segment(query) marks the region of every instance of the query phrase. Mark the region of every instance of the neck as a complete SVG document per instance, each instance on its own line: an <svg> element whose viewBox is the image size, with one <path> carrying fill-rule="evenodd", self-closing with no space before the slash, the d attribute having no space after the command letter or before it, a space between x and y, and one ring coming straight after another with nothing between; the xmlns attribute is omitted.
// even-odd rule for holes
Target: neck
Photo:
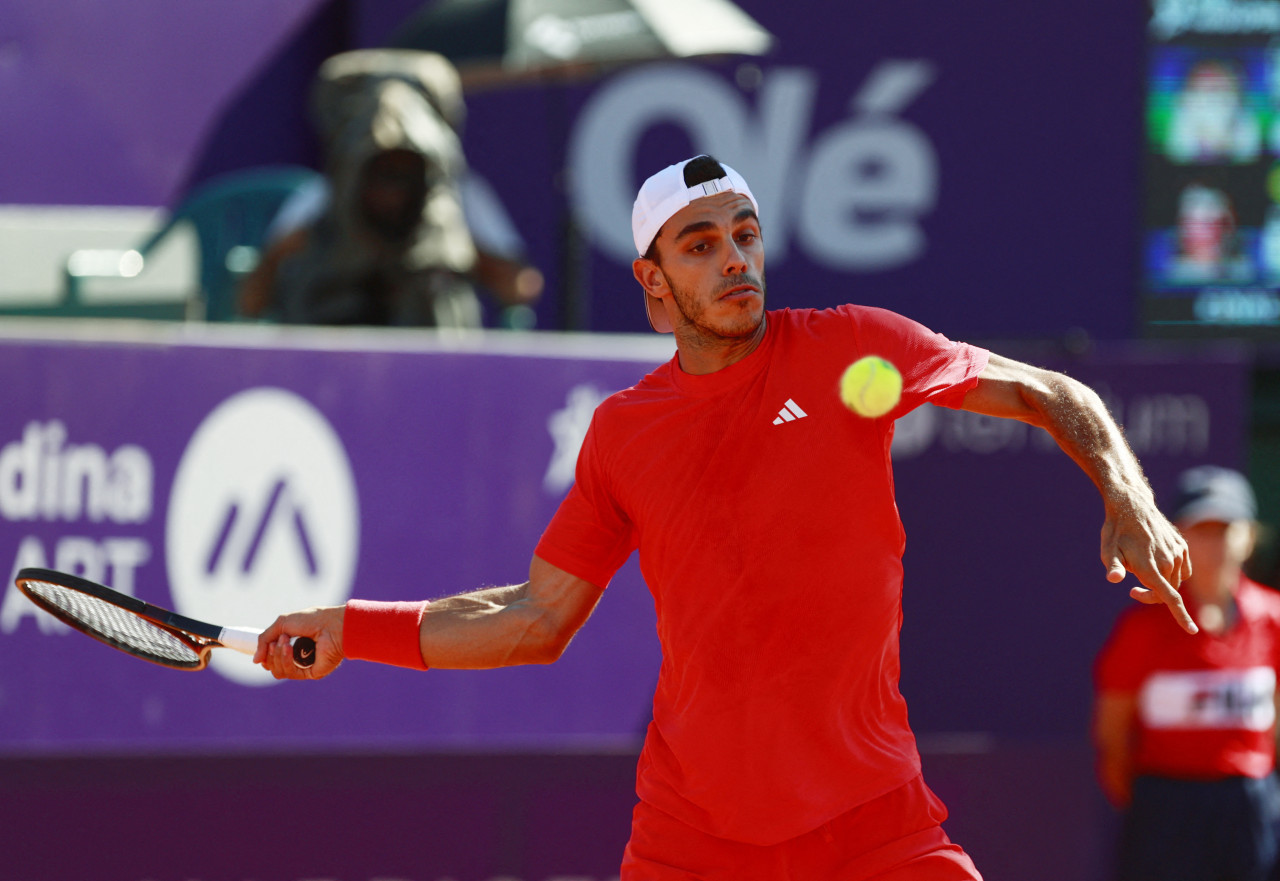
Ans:
<svg viewBox="0 0 1280 881"><path fill-rule="evenodd" d="M750 336L738 338L713 337L695 326L687 325L676 328L675 335L680 366L686 374L703 375L717 372L747 357L758 347L766 331L767 320L763 318Z"/></svg>

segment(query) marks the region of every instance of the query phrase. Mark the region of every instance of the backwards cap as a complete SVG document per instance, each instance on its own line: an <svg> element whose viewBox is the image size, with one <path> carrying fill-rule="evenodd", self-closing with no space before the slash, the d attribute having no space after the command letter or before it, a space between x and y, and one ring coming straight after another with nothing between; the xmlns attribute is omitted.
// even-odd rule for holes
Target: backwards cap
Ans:
<svg viewBox="0 0 1280 881"><path fill-rule="evenodd" d="M736 192L748 198L758 215L759 207L744 178L730 167L703 154L669 166L649 177L641 187L633 205L632 220L633 240L639 256L645 256L661 228L668 219L695 200L725 192ZM659 333L670 333L673 329L659 298L652 297L645 291L646 310L651 326ZM711 159L722 173L721 177L700 181L693 178L685 169L692 161L702 158Z"/></svg>

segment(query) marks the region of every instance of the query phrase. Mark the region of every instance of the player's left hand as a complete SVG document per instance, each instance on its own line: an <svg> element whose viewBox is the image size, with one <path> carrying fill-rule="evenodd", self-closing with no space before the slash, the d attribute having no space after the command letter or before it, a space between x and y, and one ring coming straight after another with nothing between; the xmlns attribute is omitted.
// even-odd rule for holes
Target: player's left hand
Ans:
<svg viewBox="0 0 1280 881"><path fill-rule="evenodd" d="M1128 571L1134 574L1142 585L1130 589L1130 596L1145 604L1164 603L1181 627L1189 633L1198 633L1198 628L1185 606L1178 588L1191 574L1192 568L1188 548L1180 533L1157 509L1153 500L1128 498L1108 505L1101 538L1101 558L1111 583L1120 583Z"/></svg>

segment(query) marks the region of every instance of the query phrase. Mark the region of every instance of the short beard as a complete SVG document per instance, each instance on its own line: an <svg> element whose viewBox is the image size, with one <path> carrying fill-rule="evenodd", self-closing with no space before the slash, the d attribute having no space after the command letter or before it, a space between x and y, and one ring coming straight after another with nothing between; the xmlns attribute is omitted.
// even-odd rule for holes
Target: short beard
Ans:
<svg viewBox="0 0 1280 881"><path fill-rule="evenodd" d="M764 319L763 308L757 317L744 313L738 320L727 326L714 327L704 321L706 307L700 308L696 305L697 298L674 284L659 264L659 269L672 293L675 306L693 334L705 344L734 343L755 335ZM762 302L766 302L766 282L763 271L758 278L744 273L723 279L717 293L739 285L747 284L757 288L760 292Z"/></svg>

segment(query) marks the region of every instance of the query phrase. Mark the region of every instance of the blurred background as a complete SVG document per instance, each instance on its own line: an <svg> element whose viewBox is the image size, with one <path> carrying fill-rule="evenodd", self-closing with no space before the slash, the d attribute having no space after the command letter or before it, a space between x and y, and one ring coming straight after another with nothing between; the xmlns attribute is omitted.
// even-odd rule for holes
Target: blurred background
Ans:
<svg viewBox="0 0 1280 881"><path fill-rule="evenodd" d="M894 309L946 335L1068 373L1096 387L1119 418L1161 499L1182 469L1207 462L1245 470L1257 487L1263 524L1280 523L1280 9L1274 0L940 4L908 0L737 0L289 0L184 4L145 0L0 3L0 557L79 572L197 618L263 625L282 610L349 598L409 599L522 580L532 547L567 486L593 406L672 355L672 341L649 334L630 268L629 204L644 177L695 152L710 152L745 175L761 205L773 308L855 302ZM632 560L564 659L552 668L425 675L354 663L319 686L273 685L236 657L194 676L150 667L63 632L10 587L0 603L0 819L9 877L29 879L531 881L615 878L633 803L634 768L659 662L651 601ZM1128 591L1106 583L1097 552L1102 510L1093 486L1039 431L928 407L900 421L894 443L899 504L907 531L903 684L931 784L952 809L948 829L990 880L1105 878L1116 821L1094 782L1088 732L1091 663ZM1269 528L1250 571L1275 587L1278 554ZM420 52L442 53L451 64L422 66Z"/></svg>

